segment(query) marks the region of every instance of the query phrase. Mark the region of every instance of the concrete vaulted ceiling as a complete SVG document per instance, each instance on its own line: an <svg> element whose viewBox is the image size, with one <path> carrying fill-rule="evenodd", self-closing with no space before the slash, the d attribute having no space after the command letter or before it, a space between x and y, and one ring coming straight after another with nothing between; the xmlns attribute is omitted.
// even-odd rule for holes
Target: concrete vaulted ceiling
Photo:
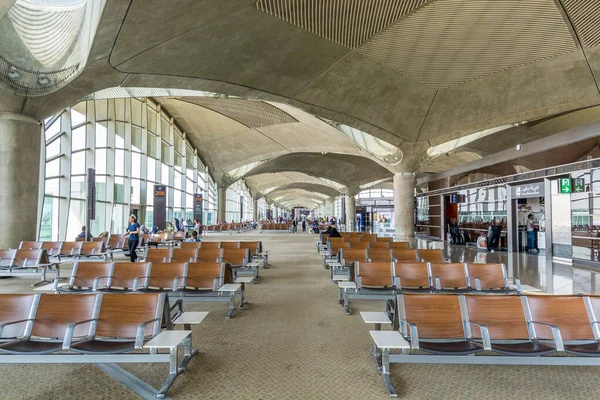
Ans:
<svg viewBox="0 0 600 400"><path fill-rule="evenodd" d="M600 104L600 6L589 0L354 0L343 1L329 0L183 0L105 1L88 57L77 67L76 77L45 91L16 90L6 74L10 66L44 74L52 73L52 66L27 66L27 31L6 31L11 24L2 24L20 1L0 1L0 112L23 113L43 118L99 90L116 87L185 89L228 94L230 99L180 97L155 99L175 118L219 182L226 184L244 176L252 191L253 177L295 171L354 185L390 177L393 171L430 173L438 171L576 126L597 117L593 108ZM402 161L392 168L373 157L313 114L363 131L402 149ZM448 152L429 157L427 149L477 132L517 123L521 126L511 127ZM567 118L553 118L578 110L583 111ZM40 24L18 29L43 29Z"/></svg>

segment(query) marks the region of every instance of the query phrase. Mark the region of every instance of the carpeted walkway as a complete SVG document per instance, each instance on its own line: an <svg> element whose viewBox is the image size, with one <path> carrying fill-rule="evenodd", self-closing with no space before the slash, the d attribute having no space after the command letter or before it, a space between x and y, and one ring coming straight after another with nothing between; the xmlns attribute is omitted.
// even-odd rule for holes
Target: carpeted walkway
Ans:
<svg viewBox="0 0 600 400"><path fill-rule="evenodd" d="M270 250L271 269L263 271L261 283L247 286L249 306L230 320L225 320L226 304L188 303L186 310L211 312L202 324L194 327L194 343L201 353L177 381L170 392L172 399L387 399L387 393L369 351L372 344L368 331L373 328L364 324L357 312L367 310L382 310L382 305L377 302L353 301L353 315L347 317L336 303L337 289L330 281L328 271L323 270L314 244L315 236L299 234L255 234L213 236L207 240L236 240L261 238L265 249ZM595 367L561 367L392 365L392 375L401 399L463 399L536 398L553 399L576 398L600 398L595 386L599 369ZM135 399L135 395L94 366L84 365L0 365L0 399ZM129 370L159 386L166 371L165 366L129 365ZM29 292L31 281L23 279L0 280L0 292Z"/></svg>

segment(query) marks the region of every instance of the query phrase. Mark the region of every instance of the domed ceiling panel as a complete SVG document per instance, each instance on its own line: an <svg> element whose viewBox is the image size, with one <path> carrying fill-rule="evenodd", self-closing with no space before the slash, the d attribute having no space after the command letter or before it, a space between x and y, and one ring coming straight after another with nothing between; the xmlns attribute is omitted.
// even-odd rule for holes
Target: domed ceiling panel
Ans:
<svg viewBox="0 0 600 400"><path fill-rule="evenodd" d="M233 99L202 97L184 97L180 100L204 107L233 119L251 128L258 128L266 126L298 122L290 115L280 109L262 101L250 101L242 99Z"/></svg>
<svg viewBox="0 0 600 400"><path fill-rule="evenodd" d="M430 0L258 0L256 6L259 10L279 18L298 27L349 48L355 48L386 27L401 17L424 4Z"/></svg>
<svg viewBox="0 0 600 400"><path fill-rule="evenodd" d="M576 29L583 46L588 47L593 47L600 46L600 25L598 22L600 19L600 2L591 0L562 0L562 1Z"/></svg>
<svg viewBox="0 0 600 400"><path fill-rule="evenodd" d="M432 88L443 89L518 66L572 52L577 49L571 33L554 1L548 0L445 0L427 4L391 26L359 48L359 52Z"/></svg>

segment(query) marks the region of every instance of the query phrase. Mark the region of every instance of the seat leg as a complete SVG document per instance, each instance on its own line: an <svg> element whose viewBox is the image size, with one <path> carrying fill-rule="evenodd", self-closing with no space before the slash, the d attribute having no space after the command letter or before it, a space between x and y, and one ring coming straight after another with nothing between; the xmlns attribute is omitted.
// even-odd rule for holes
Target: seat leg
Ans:
<svg viewBox="0 0 600 400"><path fill-rule="evenodd" d="M344 305L343 300L343 289L340 287L339 286L338 293L338 304L339 306L343 306Z"/></svg>
<svg viewBox="0 0 600 400"><path fill-rule="evenodd" d="M347 291L344 290L344 309L345 315L350 315L349 300Z"/></svg>
<svg viewBox="0 0 600 400"><path fill-rule="evenodd" d="M230 307L226 315L226 319L230 319L233 315L236 310L238 309L235 305L235 292L230 292L230 303L229 301Z"/></svg>
<svg viewBox="0 0 600 400"><path fill-rule="evenodd" d="M383 379L386 385L386 387L389 396L393 398L397 398L398 396L397 392L391 380L390 373L389 353L389 349L382 349L381 360L381 367L380 372Z"/></svg>

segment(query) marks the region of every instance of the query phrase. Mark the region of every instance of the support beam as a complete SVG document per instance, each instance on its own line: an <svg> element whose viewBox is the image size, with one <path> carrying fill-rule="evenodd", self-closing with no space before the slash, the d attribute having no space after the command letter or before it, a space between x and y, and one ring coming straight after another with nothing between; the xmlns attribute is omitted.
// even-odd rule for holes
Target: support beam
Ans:
<svg viewBox="0 0 600 400"><path fill-rule="evenodd" d="M344 215L346 226L346 232L350 232L355 230L355 223L356 205L355 196L349 193L345 197L345 217Z"/></svg>
<svg viewBox="0 0 600 400"><path fill-rule="evenodd" d="M255 198L253 198L253 220L256 221L258 220L258 200L255 196Z"/></svg>
<svg viewBox="0 0 600 400"><path fill-rule="evenodd" d="M225 187L218 187L218 199L217 218L220 224L221 223L225 223L226 215L226 192L227 188Z"/></svg>
<svg viewBox="0 0 600 400"><path fill-rule="evenodd" d="M415 179L413 173L396 173L393 178L394 190L394 211L395 233L395 238L402 241L410 239L414 237L414 193Z"/></svg>
<svg viewBox="0 0 600 400"><path fill-rule="evenodd" d="M17 248L21 240L37 240L40 192L44 180L40 176L42 152L42 129L40 121L34 118L20 114L6 113L0 113L0 177L4 187L0 192L0 220L5 228L0 231L0 248L4 249Z"/></svg>

